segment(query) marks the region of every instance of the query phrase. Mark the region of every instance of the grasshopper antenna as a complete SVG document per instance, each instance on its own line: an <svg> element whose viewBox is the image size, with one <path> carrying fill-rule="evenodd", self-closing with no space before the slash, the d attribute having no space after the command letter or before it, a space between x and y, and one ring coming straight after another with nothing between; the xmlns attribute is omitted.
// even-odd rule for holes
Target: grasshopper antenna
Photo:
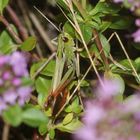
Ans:
<svg viewBox="0 0 140 140"><path fill-rule="evenodd" d="M33 6L37 11L37 12L43 16L55 29L59 32L60 32L59 28L49 19L35 6Z"/></svg>

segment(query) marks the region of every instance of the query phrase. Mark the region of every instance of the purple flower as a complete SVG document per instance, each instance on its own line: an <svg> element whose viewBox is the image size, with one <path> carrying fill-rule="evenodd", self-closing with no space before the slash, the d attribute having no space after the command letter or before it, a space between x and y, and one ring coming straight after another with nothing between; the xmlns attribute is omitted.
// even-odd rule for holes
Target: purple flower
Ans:
<svg viewBox="0 0 140 140"><path fill-rule="evenodd" d="M7 106L5 102L4 102L2 98L0 98L0 115L1 113L1 112L7 108Z"/></svg>
<svg viewBox="0 0 140 140"><path fill-rule="evenodd" d="M9 62L10 58L10 56L0 56L0 67L4 65L4 64Z"/></svg>
<svg viewBox="0 0 140 140"><path fill-rule="evenodd" d="M139 110L140 106L140 96L136 95L132 95L134 96L130 96L132 97L127 99L123 102L123 108L122 108L124 112L129 113L135 113Z"/></svg>
<svg viewBox="0 0 140 140"><path fill-rule="evenodd" d="M15 86L19 86L21 83L21 79L19 78L15 78L12 80L12 84Z"/></svg>
<svg viewBox="0 0 140 140"><path fill-rule="evenodd" d="M140 19L136 19L135 23L139 28L140 26Z"/></svg>
<svg viewBox="0 0 140 140"><path fill-rule="evenodd" d="M103 84L100 84L97 89L96 93L99 98L99 99L103 99L104 100L116 95L119 93L120 89L121 86L119 81L115 79L104 79L103 82Z"/></svg>
<svg viewBox="0 0 140 140"><path fill-rule="evenodd" d="M17 92L19 97L18 102L21 106L24 105L25 101L27 101L30 97L31 89L32 91L31 87L27 86L23 87L18 88Z"/></svg>
<svg viewBox="0 0 140 140"><path fill-rule="evenodd" d="M3 94L3 98L6 103L13 105L15 104L17 97L17 95L14 90L8 90L10 91L5 91L7 92Z"/></svg>
<svg viewBox="0 0 140 140"><path fill-rule="evenodd" d="M0 85L1 87L4 83L3 79L0 78Z"/></svg>
<svg viewBox="0 0 140 140"><path fill-rule="evenodd" d="M5 71L7 72L4 72L2 76L3 78L3 80L9 80L11 77L11 75L10 71Z"/></svg>
<svg viewBox="0 0 140 140"><path fill-rule="evenodd" d="M115 3L119 3L124 1L123 0L114 0Z"/></svg>
<svg viewBox="0 0 140 140"><path fill-rule="evenodd" d="M33 89L29 86L31 85L23 85L22 80L22 79L26 77L28 80L28 73L26 60L23 54L19 52L14 52L13 54L9 55L0 55L0 91L1 91L0 96L0 112L7 109L10 105L14 105L18 103L21 106L23 106L28 99L29 101L31 90Z"/></svg>
<svg viewBox="0 0 140 140"><path fill-rule="evenodd" d="M140 96L136 95L131 96L130 98L123 102L120 102L114 98L110 98L110 97L115 96L118 91L120 85L119 84L116 83L116 80L110 80L106 79L102 81L104 85L99 85L98 90L94 90L97 95L97 97L104 98L100 101L99 98L94 98L93 101L87 101L86 104L84 112L83 120L84 126L80 129L79 129L75 135L74 134L76 140L139 140L140 124ZM107 95L107 98L102 95L103 93ZM114 84L115 84L119 85L118 87L114 86ZM98 93L99 94L101 95L99 97ZM111 89L108 88L110 87Z"/></svg>
<svg viewBox="0 0 140 140"><path fill-rule="evenodd" d="M132 34L132 38L133 37L135 42L140 42L140 29L137 30L137 31Z"/></svg>
<svg viewBox="0 0 140 140"><path fill-rule="evenodd" d="M17 76L27 76L28 75L27 66L26 60L24 56L20 53L18 52L14 52L11 56L10 63L13 67L13 70Z"/></svg>
<svg viewBox="0 0 140 140"><path fill-rule="evenodd" d="M92 103L93 102L88 102L86 103L86 107L85 114L83 120L87 126L92 125L96 125L104 116L105 118L106 113L104 109L98 104Z"/></svg>
<svg viewBox="0 0 140 140"><path fill-rule="evenodd" d="M95 130L89 127L83 126L85 127L83 127L76 132L74 136L75 138L75 140L98 140L96 136L96 132L94 131Z"/></svg>

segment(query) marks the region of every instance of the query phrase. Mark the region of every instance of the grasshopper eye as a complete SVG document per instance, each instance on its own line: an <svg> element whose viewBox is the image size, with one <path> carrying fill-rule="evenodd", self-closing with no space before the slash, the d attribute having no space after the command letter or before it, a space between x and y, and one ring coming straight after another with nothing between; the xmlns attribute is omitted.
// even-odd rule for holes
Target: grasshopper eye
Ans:
<svg viewBox="0 0 140 140"><path fill-rule="evenodd" d="M68 42L69 39L66 37L64 37L62 38L65 43Z"/></svg>

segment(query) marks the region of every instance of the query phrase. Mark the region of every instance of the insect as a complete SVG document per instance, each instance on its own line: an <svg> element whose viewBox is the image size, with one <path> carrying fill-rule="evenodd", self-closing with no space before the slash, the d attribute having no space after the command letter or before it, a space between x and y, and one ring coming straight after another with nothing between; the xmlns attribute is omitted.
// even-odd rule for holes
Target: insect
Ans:
<svg viewBox="0 0 140 140"><path fill-rule="evenodd" d="M74 76L75 72L75 60L74 47L74 43L73 39L68 33L64 32L60 34L58 38L58 46L56 60L55 70L54 75L52 81L52 87L51 91L44 104L44 107L47 108L47 107L51 107L52 116L55 116L59 111L65 103L67 99L67 97L69 93L68 86L72 80Z"/></svg>
<svg viewBox="0 0 140 140"><path fill-rule="evenodd" d="M55 91L50 93L50 94L47 98L46 103L45 101L44 107L46 107L50 106L52 111L52 116L55 116L57 113L65 103L68 95L69 93L68 88L67 90L67 85L68 85L70 81L68 80L64 83L62 83L64 84L57 87Z"/></svg>

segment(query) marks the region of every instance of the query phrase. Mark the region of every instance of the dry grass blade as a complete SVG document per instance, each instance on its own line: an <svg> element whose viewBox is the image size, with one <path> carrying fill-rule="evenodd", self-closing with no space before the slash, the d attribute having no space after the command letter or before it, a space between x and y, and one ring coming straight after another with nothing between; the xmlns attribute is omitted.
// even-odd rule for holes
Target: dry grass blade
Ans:
<svg viewBox="0 0 140 140"><path fill-rule="evenodd" d="M43 66L40 66L40 67L31 78L33 79L44 69L53 58L56 54L57 53L53 53L46 61L46 62L41 65Z"/></svg>
<svg viewBox="0 0 140 140"><path fill-rule="evenodd" d="M110 37L108 40L109 41L115 36L117 39L126 57L127 58L130 65L134 73L134 75L138 80L140 84L140 78L134 66L133 65L129 56L125 49L125 48L120 38L116 32L114 32Z"/></svg>
<svg viewBox="0 0 140 140"><path fill-rule="evenodd" d="M101 78L95 65L94 61L92 60L92 56L91 56L85 41L83 36L79 25L74 12L72 2L68 0L64 1L67 6L69 9L71 13L73 18L73 22L69 22L73 24L72 25L79 35L81 39L85 49L87 53L93 68L101 84L103 85L102 79ZM74 25L73 23L74 21Z"/></svg>

